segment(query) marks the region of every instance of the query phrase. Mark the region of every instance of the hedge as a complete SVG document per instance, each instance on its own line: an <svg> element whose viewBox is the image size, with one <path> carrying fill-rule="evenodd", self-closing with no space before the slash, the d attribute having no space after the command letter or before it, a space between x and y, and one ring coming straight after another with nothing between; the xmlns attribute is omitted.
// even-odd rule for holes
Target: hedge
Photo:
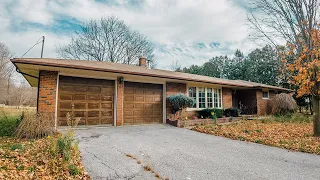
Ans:
<svg viewBox="0 0 320 180"><path fill-rule="evenodd" d="M224 111L223 109L211 108L206 108L208 109L204 109L198 112L199 117L208 118L213 118L212 113L213 111L215 116L217 118L222 118L223 116Z"/></svg>

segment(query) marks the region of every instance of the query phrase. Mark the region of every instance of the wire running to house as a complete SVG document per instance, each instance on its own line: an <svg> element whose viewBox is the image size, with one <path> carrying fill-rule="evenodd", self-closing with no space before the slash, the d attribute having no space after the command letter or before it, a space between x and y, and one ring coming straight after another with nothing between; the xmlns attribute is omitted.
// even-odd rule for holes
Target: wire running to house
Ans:
<svg viewBox="0 0 320 180"><path fill-rule="evenodd" d="M21 56L21 58L25 56L28 52L38 44L42 42L40 41L43 37L42 35L39 40L30 48Z"/></svg>

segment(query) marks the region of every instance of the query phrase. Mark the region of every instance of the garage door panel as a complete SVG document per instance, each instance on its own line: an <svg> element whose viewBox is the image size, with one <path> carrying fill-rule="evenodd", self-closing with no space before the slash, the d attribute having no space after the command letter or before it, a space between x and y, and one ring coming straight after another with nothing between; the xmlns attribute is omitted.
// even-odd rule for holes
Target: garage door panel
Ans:
<svg viewBox="0 0 320 180"><path fill-rule="evenodd" d="M100 80L84 78L71 77L59 76L59 97L58 110L58 123L66 125L65 121L67 112L71 113L76 117L81 117L81 121L79 125L90 125L105 124L109 124L113 123L114 116L113 111L113 104L114 86L115 82L108 80Z"/></svg>
<svg viewBox="0 0 320 180"><path fill-rule="evenodd" d="M86 117L86 111L74 111L74 117Z"/></svg>
<svg viewBox="0 0 320 180"><path fill-rule="evenodd" d="M134 93L136 94L134 95L144 95L144 89L140 88L136 88L138 89L135 89Z"/></svg>
<svg viewBox="0 0 320 180"><path fill-rule="evenodd" d="M100 109L100 103L88 103L88 109Z"/></svg>
<svg viewBox="0 0 320 180"><path fill-rule="evenodd" d="M63 84L59 85L59 90L62 92L66 91L67 92L73 92L73 86L71 85L66 84Z"/></svg>
<svg viewBox="0 0 320 180"><path fill-rule="evenodd" d="M101 94L104 95L109 96L107 95L112 96L113 95L114 89L113 87L105 87L101 89Z"/></svg>
<svg viewBox="0 0 320 180"><path fill-rule="evenodd" d="M143 102L144 100L144 96L142 96L138 95L140 96L135 96L134 99L134 101L139 102Z"/></svg>
<svg viewBox="0 0 320 180"><path fill-rule="evenodd" d="M80 85L76 85L75 87L74 85L74 91L77 92L83 93L87 92L87 87L85 86Z"/></svg>
<svg viewBox="0 0 320 180"><path fill-rule="evenodd" d="M71 101L69 102L60 102L60 108L63 109L72 109L72 102Z"/></svg>
<svg viewBox="0 0 320 180"><path fill-rule="evenodd" d="M133 121L133 124L140 124L144 123L144 118L140 117L135 117Z"/></svg>
<svg viewBox="0 0 320 180"><path fill-rule="evenodd" d="M144 115L144 111L142 110L134 110L133 112L133 116L136 117L143 117Z"/></svg>
<svg viewBox="0 0 320 180"><path fill-rule="evenodd" d="M72 94L60 94L60 99L63 100L72 100Z"/></svg>
<svg viewBox="0 0 320 180"><path fill-rule="evenodd" d="M109 103L101 103L101 108L104 109L113 109L113 103L111 102Z"/></svg>
<svg viewBox="0 0 320 180"><path fill-rule="evenodd" d="M133 102L134 100L134 96L129 95L125 95L124 100L126 102L128 101L131 102L129 101Z"/></svg>
<svg viewBox="0 0 320 180"><path fill-rule="evenodd" d="M145 98L145 102L154 102L154 97L152 96L146 96Z"/></svg>
<svg viewBox="0 0 320 180"><path fill-rule="evenodd" d="M113 124L114 120L113 118L101 118L101 124Z"/></svg>
<svg viewBox="0 0 320 180"><path fill-rule="evenodd" d="M124 108L134 108L134 103L124 103Z"/></svg>
<svg viewBox="0 0 320 180"><path fill-rule="evenodd" d="M141 103L134 103L134 109L136 110L140 109L144 109L144 104L140 102Z"/></svg>
<svg viewBox="0 0 320 180"><path fill-rule="evenodd" d="M112 117L113 115L113 111L101 111L101 116L104 117Z"/></svg>
<svg viewBox="0 0 320 180"><path fill-rule="evenodd" d="M147 123L162 122L162 89L163 85L141 83L125 82L124 85L125 89L123 90L126 92L131 92L129 93L124 93L124 103L125 101L124 109L125 107L124 114L124 124L136 124ZM133 103L134 107L131 109ZM133 90L133 94L131 94L132 92ZM158 120L161 119L161 121Z"/></svg>
<svg viewBox="0 0 320 180"><path fill-rule="evenodd" d="M95 125L100 124L100 119L94 118L88 118L86 122L86 125Z"/></svg>
<svg viewBox="0 0 320 180"><path fill-rule="evenodd" d="M126 111L125 109L124 113L124 117L128 117L129 118L134 116L134 112L130 110L131 111Z"/></svg>
<svg viewBox="0 0 320 180"><path fill-rule="evenodd" d="M86 101L86 94L74 94L73 96L73 100L81 100Z"/></svg>
<svg viewBox="0 0 320 180"><path fill-rule="evenodd" d="M113 96L101 96L101 101L113 101Z"/></svg>
<svg viewBox="0 0 320 180"><path fill-rule="evenodd" d="M100 95L94 95L90 94L89 96L89 94L87 95L88 101L100 101Z"/></svg>
<svg viewBox="0 0 320 180"><path fill-rule="evenodd" d="M125 88L124 91L125 94L134 94L134 89L129 87L127 88Z"/></svg>

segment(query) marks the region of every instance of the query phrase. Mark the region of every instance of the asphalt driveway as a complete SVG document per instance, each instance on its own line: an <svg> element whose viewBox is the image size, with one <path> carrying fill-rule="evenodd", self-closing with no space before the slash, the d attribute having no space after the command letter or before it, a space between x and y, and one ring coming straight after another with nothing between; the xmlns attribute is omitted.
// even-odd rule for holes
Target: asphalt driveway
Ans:
<svg viewBox="0 0 320 180"><path fill-rule="evenodd" d="M144 170L143 166L148 165L163 178L195 180L204 179L297 179L320 179L320 156L305 153L293 152L278 148L252 143L233 140L200 133L185 129L176 128L168 125L158 124L156 125L147 125L120 127L97 127L81 130L77 130L76 137L79 141L79 145L83 158L84 164L90 176L94 179L156 179L154 174ZM126 156L126 154L133 155L137 160ZM136 162L141 159L142 165Z"/></svg>

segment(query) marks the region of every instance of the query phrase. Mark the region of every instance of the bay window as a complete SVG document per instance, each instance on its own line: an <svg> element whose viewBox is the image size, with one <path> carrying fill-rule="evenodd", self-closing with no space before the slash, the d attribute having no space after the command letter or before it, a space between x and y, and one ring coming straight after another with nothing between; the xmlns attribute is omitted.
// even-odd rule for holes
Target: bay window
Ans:
<svg viewBox="0 0 320 180"><path fill-rule="evenodd" d="M199 87L188 87L188 96L192 98L194 102L193 106L188 108L196 109L213 108L222 108L222 93L221 89L217 88Z"/></svg>

